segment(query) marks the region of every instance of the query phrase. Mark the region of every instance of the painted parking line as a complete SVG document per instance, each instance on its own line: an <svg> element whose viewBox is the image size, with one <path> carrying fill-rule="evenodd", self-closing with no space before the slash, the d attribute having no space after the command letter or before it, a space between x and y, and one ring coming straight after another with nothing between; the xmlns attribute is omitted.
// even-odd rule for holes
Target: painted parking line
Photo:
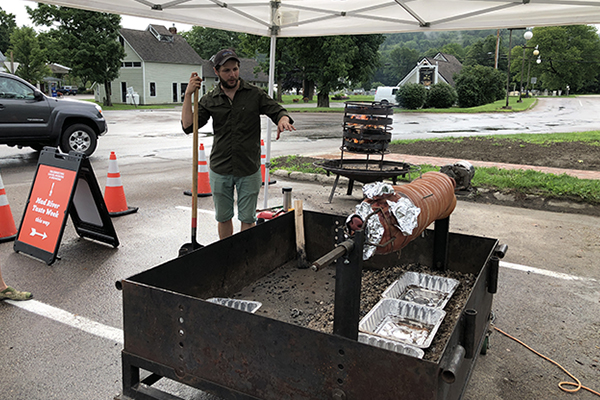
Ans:
<svg viewBox="0 0 600 400"><path fill-rule="evenodd" d="M202 213L212 215L214 216L216 212L209 210L198 209L197 211L200 213ZM191 211L192 209L191 207L183 206L177 206L174 208L186 211Z"/></svg>
<svg viewBox="0 0 600 400"><path fill-rule="evenodd" d="M501 261L500 262L500 266L505 268L517 270L530 273L533 273L550 277L559 279L575 281L579 281L596 282L596 279L578 276L562 273L546 270L528 266Z"/></svg>
<svg viewBox="0 0 600 400"><path fill-rule="evenodd" d="M123 334L123 330L112 327L93 321L89 319L43 303L36 300L18 301L5 300L6 302L23 309L36 314L53 320L97 336L122 344L124 343Z"/></svg>
<svg viewBox="0 0 600 400"><path fill-rule="evenodd" d="M5 300L5 302L25 310L97 336L122 344L124 343L122 330L93 321L89 319L52 306L48 305L36 300L18 301ZM532 267L528 266L500 261L501 267L529 273L533 273L557 279L572 281L579 281L596 282L596 279L576 276Z"/></svg>

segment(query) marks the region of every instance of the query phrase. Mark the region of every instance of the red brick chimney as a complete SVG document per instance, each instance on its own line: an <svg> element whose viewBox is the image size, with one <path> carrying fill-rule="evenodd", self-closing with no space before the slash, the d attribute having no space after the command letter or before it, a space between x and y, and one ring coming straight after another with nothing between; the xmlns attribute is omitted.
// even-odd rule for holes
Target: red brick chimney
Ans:
<svg viewBox="0 0 600 400"><path fill-rule="evenodd" d="M169 32L174 35L177 34L177 27L176 29L175 24L173 24L173 26L169 28Z"/></svg>

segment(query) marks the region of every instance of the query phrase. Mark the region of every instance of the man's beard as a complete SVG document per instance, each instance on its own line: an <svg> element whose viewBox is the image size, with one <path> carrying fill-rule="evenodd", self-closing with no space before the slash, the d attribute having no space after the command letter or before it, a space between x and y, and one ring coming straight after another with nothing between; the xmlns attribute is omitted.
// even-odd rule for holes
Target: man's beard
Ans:
<svg viewBox="0 0 600 400"><path fill-rule="evenodd" d="M236 79L234 84L232 85L228 84L228 82L224 80L221 80L221 86L226 89L234 89L236 87L239 80L240 79Z"/></svg>

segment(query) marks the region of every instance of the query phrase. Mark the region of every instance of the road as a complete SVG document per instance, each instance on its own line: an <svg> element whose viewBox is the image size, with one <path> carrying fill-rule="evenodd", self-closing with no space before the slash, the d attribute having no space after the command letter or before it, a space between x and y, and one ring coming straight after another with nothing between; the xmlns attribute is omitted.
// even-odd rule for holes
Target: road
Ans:
<svg viewBox="0 0 600 400"><path fill-rule="evenodd" d="M138 213L112 219L121 244L117 249L78 238L71 221L67 223L59 250L60 260L50 266L13 251L11 242L0 244L0 264L7 284L35 293L35 301L20 303L0 302L0 350L4 360L0 365L0 390L3 398L36 400L61 399L111 399L120 393L122 334L121 293L115 289L114 282L150 268L175 257L181 245L190 241L190 198L182 194L191 184L191 137L181 134L178 113L173 111L106 111L110 132L100 139L98 151L90 158L100 186L105 186L109 153L115 150L128 205L140 207ZM510 247L501 270L500 288L493 304L498 326L561 363L585 383L597 390L600 379L600 326L596 317L600 314L600 271L597 266L600 249L600 219L587 216L542 212L506 207L460 202L451 219L451 231L460 233L498 238ZM465 398L469 400L556 399L565 398L555 384L565 378L562 372L495 332L488 356L478 358ZM272 143L272 155L329 153L340 146L341 116L325 114L295 114L298 131ZM570 131L577 127L594 129L598 98L550 99L541 102L542 117L530 112L507 116L506 125L516 127L513 117L530 121L528 131ZM457 129L481 129L480 133L494 133L488 127L503 125L501 117L493 115L466 116L433 116L422 114L398 114L394 124L395 135L427 136L457 133ZM18 226L27 200L37 162L35 152L2 146L0 150L0 170L13 216ZM270 205L281 204L281 187L292 186L294 198L303 199L306 209L343 214L350 213L360 201L359 189L350 197L340 188L331 204L326 202L332 184L278 179L270 188ZM207 244L217 240L212 198L199 198L199 242ZM172 383L162 383L162 387L187 399L210 399L215 397ZM445 127L446 133L418 132L426 125ZM586 126L575 118L589 114L590 119ZM208 152L212 143L210 136L202 136ZM579 393L578 400L596 398L588 393ZM449 122L460 117L463 122Z"/></svg>

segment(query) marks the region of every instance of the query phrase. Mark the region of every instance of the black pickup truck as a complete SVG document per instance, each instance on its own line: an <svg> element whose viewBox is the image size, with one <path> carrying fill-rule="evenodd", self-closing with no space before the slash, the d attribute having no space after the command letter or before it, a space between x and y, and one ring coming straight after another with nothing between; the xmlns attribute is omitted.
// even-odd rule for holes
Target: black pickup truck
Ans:
<svg viewBox="0 0 600 400"><path fill-rule="evenodd" d="M69 86L64 86L62 87L57 89L57 93L59 93L62 95L76 95L77 93L77 87Z"/></svg>
<svg viewBox="0 0 600 400"><path fill-rule="evenodd" d="M92 103L83 101L54 99L45 95L26 81L14 75L6 73L0 73L0 144L23 147L27 146L40 151L45 146L59 147L64 152L77 151L89 156L96 150L98 137L107 133L107 124L103 116L101 107Z"/></svg>

